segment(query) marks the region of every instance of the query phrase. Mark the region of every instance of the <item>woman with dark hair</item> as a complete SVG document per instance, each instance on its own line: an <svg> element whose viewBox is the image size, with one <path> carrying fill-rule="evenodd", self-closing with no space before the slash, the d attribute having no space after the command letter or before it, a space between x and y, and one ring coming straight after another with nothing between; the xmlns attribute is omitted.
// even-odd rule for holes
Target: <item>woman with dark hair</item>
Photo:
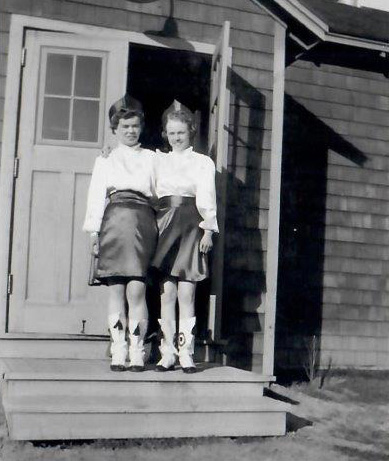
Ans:
<svg viewBox="0 0 389 461"><path fill-rule="evenodd" d="M110 107L109 114L111 128L117 139L119 145L108 154L100 155L96 160L93 171L89 190L86 215L83 230L90 232L92 251L98 256L97 273L96 278L109 287L108 326L112 338L111 351L112 360L111 371L124 371L127 354L129 354L129 370L134 371L144 371L144 339L148 325L148 312L145 297L146 288L145 277L156 246L158 232L156 226L155 213L150 204L150 199L153 194L153 162L154 152L141 148L139 140L144 121L143 109L138 101L127 95ZM128 305L129 350L127 347L126 331L126 301Z"/></svg>
<svg viewBox="0 0 389 461"><path fill-rule="evenodd" d="M194 373L196 369L193 359L194 347L194 329L196 322L194 303L196 283L208 277L208 267L207 254L212 248L213 233L218 231L216 216L215 167L213 162L209 157L193 151L191 145L196 129L193 115L185 106L175 101L163 114L163 134L171 147L171 151L166 154L160 153L156 159L156 194L158 198L157 222L159 234L157 248L152 265L158 268L162 276L161 289L161 317L159 321L163 335L160 348L161 358L157 365L157 371L166 371L174 369L177 354L184 373ZM178 351L175 345L176 321L175 309L177 299L179 304Z"/></svg>

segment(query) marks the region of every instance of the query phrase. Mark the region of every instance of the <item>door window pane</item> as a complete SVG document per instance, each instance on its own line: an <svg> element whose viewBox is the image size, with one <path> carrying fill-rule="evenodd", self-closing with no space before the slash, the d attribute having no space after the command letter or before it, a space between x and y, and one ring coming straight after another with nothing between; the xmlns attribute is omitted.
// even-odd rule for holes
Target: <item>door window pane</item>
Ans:
<svg viewBox="0 0 389 461"><path fill-rule="evenodd" d="M70 96L71 92L73 63L73 56L70 55L49 53L47 56L46 79L45 94L60 95L65 95Z"/></svg>
<svg viewBox="0 0 389 461"><path fill-rule="evenodd" d="M45 97L44 102L42 126L42 138L54 140L68 140L69 126L70 103L70 99Z"/></svg>
<svg viewBox="0 0 389 461"><path fill-rule="evenodd" d="M105 58L105 54L94 51L74 50L65 49L63 54L59 49L55 50L46 48L42 56L42 75L46 77L41 83L39 106L40 121L38 125L38 141L45 142L60 141L59 144L90 143L101 143L101 133L103 122L101 111L101 105L103 73Z"/></svg>
<svg viewBox="0 0 389 461"><path fill-rule="evenodd" d="M78 100L74 100L73 113L73 133L72 140L76 141L93 142L98 142L99 111L99 101Z"/></svg>
<svg viewBox="0 0 389 461"><path fill-rule="evenodd" d="M74 92L75 96L99 98L100 94L101 77L102 63L102 57L82 56L77 56L76 65L75 90Z"/></svg>

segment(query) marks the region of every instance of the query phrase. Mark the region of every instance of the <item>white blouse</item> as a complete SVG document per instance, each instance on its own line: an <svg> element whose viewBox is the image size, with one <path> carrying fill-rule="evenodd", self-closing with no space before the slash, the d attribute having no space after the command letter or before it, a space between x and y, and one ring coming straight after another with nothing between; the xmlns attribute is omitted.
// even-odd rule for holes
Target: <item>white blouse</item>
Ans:
<svg viewBox="0 0 389 461"><path fill-rule="evenodd" d="M148 197L153 195L154 176L153 159L156 155L153 151L141 148L140 145L132 147L121 144L105 157L100 155L96 160L93 170L88 194L86 215L83 227L83 230L87 232L99 232L105 208L107 193L108 191L123 190L131 190L139 192Z"/></svg>
<svg viewBox="0 0 389 461"><path fill-rule="evenodd" d="M203 229L218 232L216 213L215 166L212 160L205 155L194 152L192 146L183 152L176 152L172 151L167 154L160 152L155 156L156 174L155 192L158 198L175 195L192 197L196 197L196 206L203 220L199 225Z"/></svg>

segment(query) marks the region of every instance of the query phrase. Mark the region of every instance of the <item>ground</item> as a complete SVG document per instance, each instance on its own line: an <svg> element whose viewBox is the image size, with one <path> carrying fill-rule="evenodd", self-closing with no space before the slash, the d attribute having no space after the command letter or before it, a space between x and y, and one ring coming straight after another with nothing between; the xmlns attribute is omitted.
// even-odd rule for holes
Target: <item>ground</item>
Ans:
<svg viewBox="0 0 389 461"><path fill-rule="evenodd" d="M324 380L319 378L311 383L293 383L287 386L276 384L271 387L269 395L291 403L291 411L288 417L288 434L284 437L256 438L222 438L114 441L74 442L50 444L33 444L29 442L13 442L7 438L3 412L0 416L0 461L31 461L35 460L58 461L179 461L219 460L230 461L379 461L389 460L389 372L363 372L349 371L327 375Z"/></svg>

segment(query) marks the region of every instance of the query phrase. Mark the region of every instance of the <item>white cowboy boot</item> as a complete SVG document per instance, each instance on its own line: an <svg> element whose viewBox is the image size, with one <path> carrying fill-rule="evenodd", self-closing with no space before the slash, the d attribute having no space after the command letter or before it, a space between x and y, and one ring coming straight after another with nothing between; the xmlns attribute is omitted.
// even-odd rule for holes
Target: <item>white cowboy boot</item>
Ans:
<svg viewBox="0 0 389 461"><path fill-rule="evenodd" d="M139 320L130 318L129 321L129 361L130 359L129 367L130 371L140 372L145 370L144 362L145 358L144 339L147 332L148 326L148 319L143 319Z"/></svg>
<svg viewBox="0 0 389 461"><path fill-rule="evenodd" d="M126 369L125 365L127 354L127 342L125 336L125 321L121 317L119 313L114 314L110 314L108 317L108 324L112 342L111 343L110 351L111 353L111 364L110 369L113 371L125 371Z"/></svg>
<svg viewBox="0 0 389 461"><path fill-rule="evenodd" d="M179 332L178 341L179 351L178 355L180 364L184 373L196 373L196 367L192 357L194 353L194 344L195 338L193 334L193 330L195 326L196 322L196 317L190 317L192 318L179 319Z"/></svg>
<svg viewBox="0 0 389 461"><path fill-rule="evenodd" d="M161 344L159 349L161 353L161 360L157 363L156 367L156 371L160 371L162 372L174 370L174 366L176 362L177 350L174 345L174 342L176 330L176 324L175 320L158 319L163 334L163 338L161 340Z"/></svg>

